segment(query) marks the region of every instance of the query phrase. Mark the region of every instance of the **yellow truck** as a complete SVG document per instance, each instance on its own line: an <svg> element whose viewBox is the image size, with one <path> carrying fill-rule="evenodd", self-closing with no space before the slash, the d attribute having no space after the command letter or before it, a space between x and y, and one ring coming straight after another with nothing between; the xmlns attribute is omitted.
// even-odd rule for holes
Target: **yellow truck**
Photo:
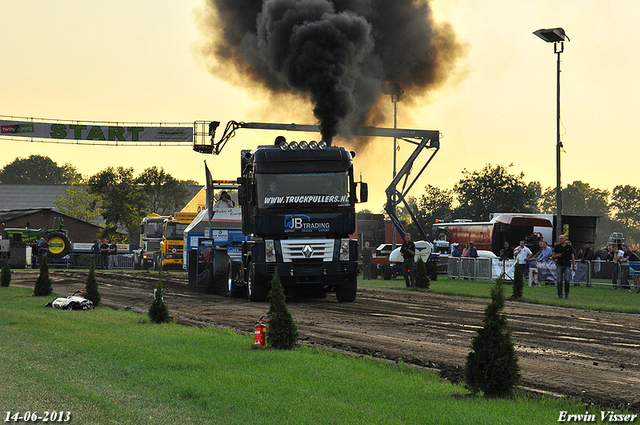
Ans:
<svg viewBox="0 0 640 425"><path fill-rule="evenodd" d="M194 212L178 212L163 221L162 228L162 238L160 242L160 251L154 260L155 269L163 268L161 270L178 269L182 270L183 266L183 257L184 231L196 216L198 214Z"/></svg>

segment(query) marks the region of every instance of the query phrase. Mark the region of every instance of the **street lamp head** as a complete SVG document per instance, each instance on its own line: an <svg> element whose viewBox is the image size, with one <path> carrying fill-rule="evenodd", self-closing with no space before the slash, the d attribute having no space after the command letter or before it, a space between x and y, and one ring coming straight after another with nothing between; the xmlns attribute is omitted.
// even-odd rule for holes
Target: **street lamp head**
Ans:
<svg viewBox="0 0 640 425"><path fill-rule="evenodd" d="M395 82L386 82L382 84L381 90L383 94L391 95L394 96L394 95L398 96L404 93L399 83Z"/></svg>
<svg viewBox="0 0 640 425"><path fill-rule="evenodd" d="M550 29L541 29L532 33L537 36L546 42L562 42L566 40L570 41L569 37L565 33L564 28L554 28Z"/></svg>

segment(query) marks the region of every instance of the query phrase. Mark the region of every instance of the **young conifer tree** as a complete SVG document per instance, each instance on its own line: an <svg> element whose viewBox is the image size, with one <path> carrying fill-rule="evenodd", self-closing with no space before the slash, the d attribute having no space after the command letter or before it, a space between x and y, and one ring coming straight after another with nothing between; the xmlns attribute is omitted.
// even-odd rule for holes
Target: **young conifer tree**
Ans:
<svg viewBox="0 0 640 425"><path fill-rule="evenodd" d="M11 276L11 272L8 260L5 260L4 265L0 274L0 286L3 287L8 287L10 286Z"/></svg>
<svg viewBox="0 0 640 425"><path fill-rule="evenodd" d="M268 347L285 350L291 349L295 347L297 342L298 332L292 316L286 305L286 299L280 279L277 273L272 278L272 287L270 293L271 301L270 308L267 314L268 319L266 339Z"/></svg>
<svg viewBox="0 0 640 425"><path fill-rule="evenodd" d="M85 298L91 301L96 308L99 304L101 299L95 275L95 266L92 258L90 268L85 287Z"/></svg>
<svg viewBox="0 0 640 425"><path fill-rule="evenodd" d="M427 272L426 265L420 256L416 264L416 277L415 284L416 282L416 287L421 288L430 288L430 278Z"/></svg>
<svg viewBox="0 0 640 425"><path fill-rule="evenodd" d="M164 292L162 285L162 273L160 270L159 277L157 287L154 292L154 299L149 309L148 314L150 320L154 323L168 323L170 320L170 316L168 308L165 303L163 298Z"/></svg>
<svg viewBox="0 0 640 425"><path fill-rule="evenodd" d="M507 320L506 315L502 313L504 306L504 300L502 280L499 278L491 292L492 302L486 307L483 321L484 326L477 331L477 335L472 339L472 350L468 355L465 370L465 380L468 387L475 393L482 391L486 397L502 397L510 395L520 379L520 374L518 362L510 332L507 328Z"/></svg>
<svg viewBox="0 0 640 425"><path fill-rule="evenodd" d="M48 267L46 259L41 262L40 272L36 281L34 289L34 296L47 296L51 294L52 290L51 281L49 276Z"/></svg>
<svg viewBox="0 0 640 425"><path fill-rule="evenodd" d="M524 281L523 270L521 264L516 264L514 274L513 292L511 298L514 299L521 299L523 295Z"/></svg>

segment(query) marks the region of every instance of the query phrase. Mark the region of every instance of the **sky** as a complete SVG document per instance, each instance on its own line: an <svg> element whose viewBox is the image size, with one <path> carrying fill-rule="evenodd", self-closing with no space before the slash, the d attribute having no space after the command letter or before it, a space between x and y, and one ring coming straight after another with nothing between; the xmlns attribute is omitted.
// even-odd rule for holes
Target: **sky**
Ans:
<svg viewBox="0 0 640 425"><path fill-rule="evenodd" d="M635 83L640 65L640 31L636 30L640 4L637 0L539 0L433 0L432 5L435 21L450 23L467 52L444 84L414 104L398 102L398 128L441 131L441 148L409 194L419 197L427 183L448 190L463 177L462 172L480 170L487 164L509 166L510 173L524 173L524 182L539 181L544 189L556 185L556 57L552 46L532 34L536 29L562 27L570 39L561 55L562 185L581 180L596 188L612 190L616 185L640 186L636 165L636 115L640 108L640 84ZM211 75L200 51L204 35L199 29L202 0L148 0L99 2L92 0L0 0L0 69L1 85L0 116L86 121L180 123L189 125L195 121L246 121L315 124L310 103L270 98L265 94ZM0 139L0 167L33 154L48 156L60 165L70 163L87 177L111 166L133 167L137 175L150 166L162 167L175 178L204 181L204 159L216 179L234 179L240 175L240 151L272 142L277 133L241 129L218 156L198 154L188 146L87 146ZM370 202L358 206L380 213L393 168L393 139L375 139L355 156L355 170L369 184ZM414 146L400 140L396 166L399 170ZM385 105L386 127L393 127L393 106L390 100ZM286 134L291 141L304 137L299 134Z"/></svg>

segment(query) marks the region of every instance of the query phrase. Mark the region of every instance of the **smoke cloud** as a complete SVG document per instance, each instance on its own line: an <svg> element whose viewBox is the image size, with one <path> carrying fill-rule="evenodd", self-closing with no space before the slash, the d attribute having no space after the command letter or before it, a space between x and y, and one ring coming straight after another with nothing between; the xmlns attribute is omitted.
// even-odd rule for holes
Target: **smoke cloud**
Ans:
<svg viewBox="0 0 640 425"><path fill-rule="evenodd" d="M380 114L375 108L382 96L382 85L386 82L398 83L407 95L403 100L425 96L428 91L441 85L455 68L455 63L465 50L449 25L435 25L428 2L416 0L208 0L211 10L201 18L201 29L208 38L203 52L214 59L217 64L211 71L219 77L231 79L230 70L241 77L276 94L291 93L310 99L314 106L313 111L320 125L323 140L330 143L336 135L349 136L355 126L375 123Z"/></svg>

